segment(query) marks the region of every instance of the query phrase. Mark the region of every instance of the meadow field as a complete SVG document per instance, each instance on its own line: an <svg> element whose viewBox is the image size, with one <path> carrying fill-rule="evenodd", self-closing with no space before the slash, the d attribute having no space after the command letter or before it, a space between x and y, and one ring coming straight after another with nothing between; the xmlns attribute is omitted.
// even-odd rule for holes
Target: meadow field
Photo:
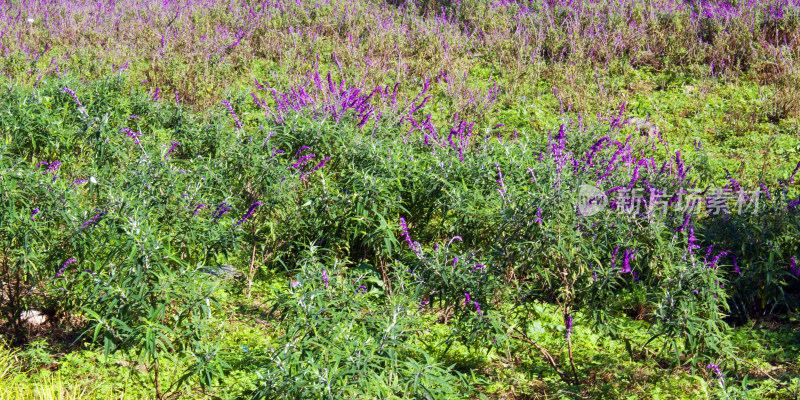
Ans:
<svg viewBox="0 0 800 400"><path fill-rule="evenodd" d="M140 0L100 1L0 0L0 399L800 399L800 0Z"/></svg>

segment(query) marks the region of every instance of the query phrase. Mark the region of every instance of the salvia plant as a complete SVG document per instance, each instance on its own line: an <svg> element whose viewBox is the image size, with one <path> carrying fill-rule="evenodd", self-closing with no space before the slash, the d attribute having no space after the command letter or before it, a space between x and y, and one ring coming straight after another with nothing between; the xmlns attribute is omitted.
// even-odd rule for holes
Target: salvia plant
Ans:
<svg viewBox="0 0 800 400"><path fill-rule="evenodd" d="M545 366L567 386L594 379L575 349L588 331L624 345L632 358L650 358L660 366L689 367L728 397L739 357L729 326L759 315L796 313L800 304L800 191L800 163L793 159L755 178L715 170L701 142L687 148L649 126L641 105L615 101L613 84L599 80L615 71L641 68L662 71L666 89L683 75L665 68L700 69L712 78L774 70L769 85L790 99L797 48L797 2L533 1L283 2L255 4L226 1L155 2L129 3L51 5L46 2L0 3L0 68L11 84L0 89L0 322L14 344L29 341L28 311L41 310L50 325L74 330L90 346L103 348L105 363L124 358L130 376L161 400L203 392L213 397L234 370L243 377L232 398L480 398L480 379L450 362L459 355L512 358L511 348ZM225 344L231 293L241 293L261 310L269 337L243 351ZM571 67L595 71L594 84L605 97L595 116L574 92L523 84L533 70L572 76ZM547 118L532 106L517 115L508 110L528 96L550 100ZM557 321L547 325L559 345L545 344L535 337L554 308ZM501 66L469 69L484 53L492 53ZM633 319L647 325L637 338L625 327ZM92 26L97 42L72 33ZM431 56L411 63L408 54Z"/></svg>

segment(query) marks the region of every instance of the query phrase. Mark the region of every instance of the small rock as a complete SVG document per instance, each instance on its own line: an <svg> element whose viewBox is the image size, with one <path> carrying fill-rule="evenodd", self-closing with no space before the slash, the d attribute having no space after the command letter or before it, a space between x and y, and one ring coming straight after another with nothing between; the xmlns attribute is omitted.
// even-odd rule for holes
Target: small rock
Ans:
<svg viewBox="0 0 800 400"><path fill-rule="evenodd" d="M243 277L243 274L228 264L215 267L211 268L201 268L200 270L201 272L220 277L227 279Z"/></svg>
<svg viewBox="0 0 800 400"><path fill-rule="evenodd" d="M37 310L28 310L21 313L20 319L24 322L28 323L34 326L38 326L46 323L47 319L46 315Z"/></svg>
<svg viewBox="0 0 800 400"><path fill-rule="evenodd" d="M639 131L642 135L646 135L650 137L657 137L659 131L657 126L653 123L648 120L634 117L629 120L632 127Z"/></svg>

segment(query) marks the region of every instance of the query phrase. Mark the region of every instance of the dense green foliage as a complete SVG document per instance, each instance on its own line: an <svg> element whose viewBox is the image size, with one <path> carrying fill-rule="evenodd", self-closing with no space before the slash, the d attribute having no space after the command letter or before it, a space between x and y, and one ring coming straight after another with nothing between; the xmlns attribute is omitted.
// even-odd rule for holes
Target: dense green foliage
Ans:
<svg viewBox="0 0 800 400"><path fill-rule="evenodd" d="M241 398L698 398L796 397L800 387L798 372L800 288L800 172L794 58L798 54L797 5L682 3L540 2L298 3L190 3L137 6L74 4L61 11L46 3L12 4L0 14L9 28L0 37L4 78L0 106L0 397Z"/></svg>

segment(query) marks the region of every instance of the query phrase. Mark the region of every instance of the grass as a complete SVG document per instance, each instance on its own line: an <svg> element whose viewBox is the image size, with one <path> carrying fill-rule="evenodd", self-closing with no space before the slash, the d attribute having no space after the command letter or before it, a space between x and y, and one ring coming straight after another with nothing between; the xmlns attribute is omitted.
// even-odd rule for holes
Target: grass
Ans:
<svg viewBox="0 0 800 400"><path fill-rule="evenodd" d="M425 317L424 332L415 340L441 362L471 374L471 381L488 398L634 398L689 399L716 397L716 379L710 372L686 367L667 369L654 368L654 360L637 353L629 353L624 344L603 337L582 326L584 321L579 319L575 333L576 363L585 375L583 385L566 385L558 381L546 364L527 346L512 345L487 352L476 352L457 344L444 355L437 344L448 337L447 326L437 322L435 314ZM64 344L53 343L45 348L57 354L54 364L21 375L6 373L0 392L6 398L58 399L151 398L149 393L131 382L144 378L137 370L118 365L119 359L105 361L101 351L78 350L81 346L63 354ZM736 328L731 332L742 351L742 357L778 378L789 377L787 383L794 389L800 384L795 363L798 346L795 332L784 326L768 326L757 323ZM236 316L220 330L225 350L245 364L206 393L186 392L179 398L224 398L235 393L247 378L246 350L272 346L270 322L261 319L262 314L229 308L226 313ZM753 367L742 364L736 376L750 377L745 398L792 398L786 391L780 390ZM557 317L536 322L530 329L530 337L542 344L558 348L564 345L560 338L564 327ZM21 356L5 349L0 364L7 371L27 361ZM622 321L633 340L643 342L647 337L641 334L647 323ZM543 303L542 316L556 315L558 310ZM243 304L259 303L252 299L240 298Z"/></svg>

